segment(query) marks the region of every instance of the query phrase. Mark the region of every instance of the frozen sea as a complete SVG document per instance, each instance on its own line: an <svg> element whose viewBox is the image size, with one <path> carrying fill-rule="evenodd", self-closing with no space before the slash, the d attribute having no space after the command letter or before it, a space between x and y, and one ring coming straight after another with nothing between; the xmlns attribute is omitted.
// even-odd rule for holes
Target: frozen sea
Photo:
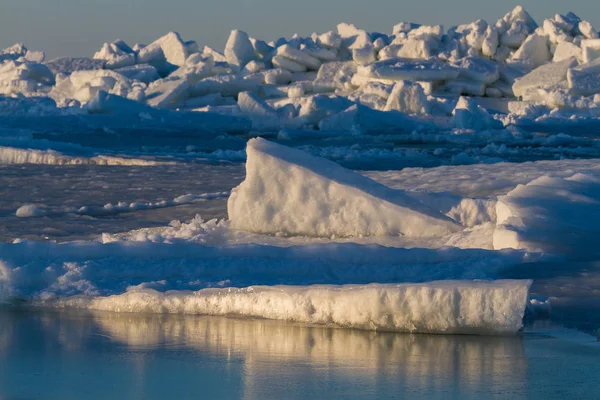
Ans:
<svg viewBox="0 0 600 400"><path fill-rule="evenodd" d="M242 234L205 222L227 220L227 196L245 178L245 136L206 142L187 138L168 146L155 140L140 146L139 140L107 146L79 137L41 135L5 144L0 172L0 258L17 271L8 281L14 294L0 313L0 400L34 399L290 398L382 398L465 399L510 398L536 399L593 398L599 392L600 264L595 258L554 258L516 252L497 252L468 238L456 239L457 247L441 255L437 249L446 242L407 241L400 238L321 239ZM111 296L137 286L159 291L245 286L252 284L318 284L420 282L435 279L534 279L529 296L543 306L527 309L524 328L516 335L494 336L404 334L265 320L260 318L157 314L104 312L87 310L48 310L28 303L80 296ZM275 140L340 163L391 187L491 199L541 176L569 177L576 173L597 174L596 141L574 142L573 147L520 144L502 148L484 143L442 144L401 137L375 136L352 139ZM357 260L355 275L323 268L338 264L341 271L353 255L384 272L373 275ZM206 272L212 262L203 258L204 247L225 254L232 245L233 259L219 258L216 272ZM94 246L114 241L125 246L104 252ZM288 272L270 276L269 262ZM303 245L316 246L305 256L299 257ZM352 246L351 251L327 247L337 244ZM264 268L253 273L252 262ZM48 147L61 153L47 154ZM266 246L260 253L253 246ZM284 249L300 247L288 254ZM164 245L175 244L173 252Z"/></svg>

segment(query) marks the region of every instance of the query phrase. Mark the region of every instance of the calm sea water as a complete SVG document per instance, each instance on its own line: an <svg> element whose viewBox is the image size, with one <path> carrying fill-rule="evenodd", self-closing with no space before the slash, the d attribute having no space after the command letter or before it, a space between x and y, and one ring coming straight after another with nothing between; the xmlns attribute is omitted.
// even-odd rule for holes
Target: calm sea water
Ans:
<svg viewBox="0 0 600 400"><path fill-rule="evenodd" d="M535 328L528 329L527 333L509 337L450 336L394 334L288 324L274 321L210 317L142 315L78 312L2 310L0 314L0 400L47 399L285 399L382 398L453 399L600 399L600 346L550 337Z"/></svg>

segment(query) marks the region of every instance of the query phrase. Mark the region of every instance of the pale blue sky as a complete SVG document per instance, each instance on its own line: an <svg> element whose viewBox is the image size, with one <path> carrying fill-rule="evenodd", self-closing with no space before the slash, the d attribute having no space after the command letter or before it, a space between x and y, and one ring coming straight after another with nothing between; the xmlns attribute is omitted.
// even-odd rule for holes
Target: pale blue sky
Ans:
<svg viewBox="0 0 600 400"><path fill-rule="evenodd" d="M494 22L517 4L522 4L538 22L557 13L573 11L600 29L600 9L596 0L572 0L568 2L553 0L527 0L506 2L495 0L412 0L408 2L395 0L147 0L0 0L0 49L21 41L29 48L46 51L49 57L64 56L91 56L105 42L120 38L132 45L137 42L148 43L170 30L179 31L185 40L194 40L220 49L224 47L229 31L234 28L245 30L253 37L269 40L298 33L302 35L334 29L338 22L351 22L366 30L389 32L394 24L402 20L430 24L443 24L445 28L481 18Z"/></svg>

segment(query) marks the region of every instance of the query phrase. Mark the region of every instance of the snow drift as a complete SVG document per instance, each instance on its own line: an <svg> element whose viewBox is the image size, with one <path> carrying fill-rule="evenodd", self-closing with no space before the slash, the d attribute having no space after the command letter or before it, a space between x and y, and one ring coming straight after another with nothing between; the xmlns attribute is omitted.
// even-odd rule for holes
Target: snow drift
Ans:
<svg viewBox="0 0 600 400"><path fill-rule="evenodd" d="M195 292L159 292L146 289L132 289L121 295L106 297L82 297L62 299L40 304L58 307L70 307L119 312L138 312L216 315L235 315L320 324L330 324L344 327L379 330L422 333L467 334L508 334L517 332L521 327L531 281L500 280L487 282L481 281L443 281L415 284L320 286L297 287L289 286L207 289Z"/></svg>
<svg viewBox="0 0 600 400"><path fill-rule="evenodd" d="M364 176L345 169L333 162L312 156L299 150L289 148L261 139L251 139L247 145L246 179L232 193L228 201L228 213L232 228L262 233L329 237L333 236L344 237L402 235L414 237L441 236L460 229L460 225L402 191L390 189Z"/></svg>
<svg viewBox="0 0 600 400"><path fill-rule="evenodd" d="M595 176L578 173L568 178L543 176L533 180L525 185L519 185L505 196L500 196L496 205L497 225L493 240L495 249L511 248L560 253L567 253L576 258L597 257L600 253L597 247L600 232L600 179Z"/></svg>

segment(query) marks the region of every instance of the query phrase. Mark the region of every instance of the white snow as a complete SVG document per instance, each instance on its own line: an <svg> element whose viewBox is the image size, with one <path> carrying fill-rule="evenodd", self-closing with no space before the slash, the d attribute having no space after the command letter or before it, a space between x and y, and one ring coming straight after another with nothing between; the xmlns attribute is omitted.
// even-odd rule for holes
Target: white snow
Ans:
<svg viewBox="0 0 600 400"><path fill-rule="evenodd" d="M233 30L231 32L225 48L224 54L228 63L241 69L250 61L254 60L255 56L254 48L247 33L239 30Z"/></svg>
<svg viewBox="0 0 600 400"><path fill-rule="evenodd" d="M567 79L567 71L578 64L573 56L559 62L547 64L539 67L521 78L516 80L513 86L513 91L516 97L522 97L529 89L548 88L552 87Z"/></svg>
<svg viewBox="0 0 600 400"><path fill-rule="evenodd" d="M441 281L422 284L322 286L258 286L236 289L206 289L195 292L171 292L161 293L151 289L133 288L119 296L63 299L42 304L57 307L84 308L103 311L169 313L211 315L236 315L315 324L325 324L351 328L419 333L504 334L515 334L521 327L531 281L500 280L491 282Z"/></svg>
<svg viewBox="0 0 600 400"><path fill-rule="evenodd" d="M520 62L532 67L538 67L550 60L551 56L548 44L548 40L546 36L537 34L533 34L526 39L518 50L514 54L512 58L512 62Z"/></svg>
<svg viewBox="0 0 600 400"><path fill-rule="evenodd" d="M228 202L228 214L233 228L253 232L324 237L380 236L385 235L426 236L443 235L459 229L457 225L446 217L400 191L392 191L358 174L345 169L330 161L313 157L300 151L288 148L260 139L251 139L247 146L246 180L233 190Z"/></svg>
<svg viewBox="0 0 600 400"><path fill-rule="evenodd" d="M534 251L543 251L569 253L579 257L597 256L599 252L595 244L600 231L600 215L597 211L600 206L600 180L594 176L582 174L576 174L567 178L555 178L544 176L533 180L525 185L520 185L504 196L500 196L496 208L498 226L494 235L494 247L498 249L509 248L522 248Z"/></svg>
<svg viewBox="0 0 600 400"><path fill-rule="evenodd" d="M17 209L16 214L17 217L33 217L40 216L44 214L44 209L38 205L32 204L25 204Z"/></svg>
<svg viewBox="0 0 600 400"><path fill-rule="evenodd" d="M385 111L395 110L411 114L427 114L429 111L429 104L423 88L420 84L406 81L400 81L394 85L393 89L389 95L385 108Z"/></svg>
<svg viewBox="0 0 600 400"><path fill-rule="evenodd" d="M480 106L473 101L465 97L460 97L460 98L454 110L451 122L454 127L458 129L471 129L475 130L496 129L501 129L503 126L501 122L495 119Z"/></svg>
<svg viewBox="0 0 600 400"><path fill-rule="evenodd" d="M598 60L588 64L584 64L574 68L569 68L567 76L569 89L571 93L586 96L590 96L600 92L600 58Z"/></svg>

